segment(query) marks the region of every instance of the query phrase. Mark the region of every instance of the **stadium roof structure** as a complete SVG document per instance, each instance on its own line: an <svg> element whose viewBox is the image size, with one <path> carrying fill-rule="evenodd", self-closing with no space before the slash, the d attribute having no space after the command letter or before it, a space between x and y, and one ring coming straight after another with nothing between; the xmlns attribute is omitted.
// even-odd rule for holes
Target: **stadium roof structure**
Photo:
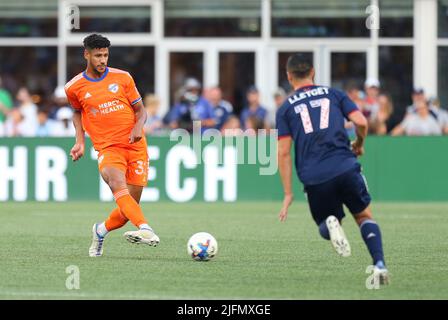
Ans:
<svg viewBox="0 0 448 320"><path fill-rule="evenodd" d="M21 0L0 0L0 18L57 18L58 0L37 0L33 1Z"/></svg>
<svg viewBox="0 0 448 320"><path fill-rule="evenodd" d="M261 0L206 0L164 0L165 8L165 17L170 18L259 18L261 14ZM366 7L370 4L370 0L340 0L333 2L326 0L272 0L272 17L277 18L296 18L305 17L312 18L365 17ZM33 1L21 0L0 0L0 18L54 18L57 16L58 0L37 0ZM137 8L120 9L120 5L110 2L110 7L106 10L94 6L90 6L83 9L83 15L98 17L121 17L130 15L138 17L148 15ZM380 1L381 17L401 17L413 15L413 0L389 0L387 1ZM442 0L443 4L448 4L448 0ZM112 10L115 5L117 10Z"/></svg>

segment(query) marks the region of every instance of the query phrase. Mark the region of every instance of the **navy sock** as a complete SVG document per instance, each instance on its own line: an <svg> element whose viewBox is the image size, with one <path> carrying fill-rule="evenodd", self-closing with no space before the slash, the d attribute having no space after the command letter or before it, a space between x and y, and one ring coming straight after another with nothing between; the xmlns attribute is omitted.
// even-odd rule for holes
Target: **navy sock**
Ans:
<svg viewBox="0 0 448 320"><path fill-rule="evenodd" d="M380 229L376 222L372 220L364 220L360 226L361 234L366 245L373 260L374 265L380 264L384 265L384 257L382 243L381 234Z"/></svg>
<svg viewBox="0 0 448 320"><path fill-rule="evenodd" d="M326 224L326 221L324 221L319 224L319 232L322 237L327 240L331 240L330 239L329 231Z"/></svg>

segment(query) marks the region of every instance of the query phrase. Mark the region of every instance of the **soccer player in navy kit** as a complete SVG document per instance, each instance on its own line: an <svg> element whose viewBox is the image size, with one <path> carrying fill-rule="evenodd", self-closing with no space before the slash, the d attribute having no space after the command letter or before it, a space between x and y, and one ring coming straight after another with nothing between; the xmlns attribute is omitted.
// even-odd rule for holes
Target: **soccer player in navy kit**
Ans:
<svg viewBox="0 0 448 320"><path fill-rule="evenodd" d="M337 253L345 257L351 254L350 246L341 226L341 221L344 217L343 204L347 206L360 228L361 234L373 259L374 273L379 279L380 284L388 284L389 276L385 263L379 226L373 219L370 207L371 198L368 192L365 179L361 172L361 167L356 158L364 153L364 141L367 134L367 120L344 92L335 89L314 84L315 72L311 61L301 54L295 54L289 57L287 64L288 80L295 91L278 110L276 116L276 125L278 132L278 157L279 169L284 190L284 202L278 218L282 221L286 220L289 207L293 200L292 186L291 182L292 172L291 147L294 142L296 171L300 180L303 184L312 216L318 226L320 235L331 242ZM356 139L351 145L344 126L344 118L352 121L356 126Z"/></svg>

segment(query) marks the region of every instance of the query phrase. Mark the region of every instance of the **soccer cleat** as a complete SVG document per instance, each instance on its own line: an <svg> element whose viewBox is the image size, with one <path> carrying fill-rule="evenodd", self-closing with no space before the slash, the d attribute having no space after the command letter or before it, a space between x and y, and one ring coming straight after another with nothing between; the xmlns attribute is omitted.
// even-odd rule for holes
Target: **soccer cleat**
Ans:
<svg viewBox="0 0 448 320"><path fill-rule="evenodd" d="M142 229L135 231L131 231L125 232L124 236L126 240L132 243L139 244L146 244L155 247L159 244L160 240L158 236L156 235L152 229Z"/></svg>
<svg viewBox="0 0 448 320"><path fill-rule="evenodd" d="M333 246L337 253L343 257L347 257L351 255L351 250L350 245L340 224L338 220L335 216L329 216L326 220L326 224L329 231L330 237L331 242Z"/></svg>
<svg viewBox="0 0 448 320"><path fill-rule="evenodd" d="M90 245L89 252L89 256L91 257L95 257L102 256L103 252L103 244L104 238L99 235L98 236L97 230L98 224L94 224L92 230L93 237L91 247Z"/></svg>
<svg viewBox="0 0 448 320"><path fill-rule="evenodd" d="M389 285L390 283L390 275L387 269L382 262L381 260L380 262L375 265L373 273L375 278L376 277L379 281L380 285Z"/></svg>

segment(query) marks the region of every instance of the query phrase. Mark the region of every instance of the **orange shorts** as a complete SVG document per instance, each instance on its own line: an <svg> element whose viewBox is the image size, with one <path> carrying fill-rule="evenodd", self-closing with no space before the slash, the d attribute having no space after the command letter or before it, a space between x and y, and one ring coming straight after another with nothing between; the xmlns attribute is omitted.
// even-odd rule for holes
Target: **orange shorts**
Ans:
<svg viewBox="0 0 448 320"><path fill-rule="evenodd" d="M100 172L106 167L111 166L124 172L126 176L126 180L127 184L146 187L147 186L148 176L149 159L147 151L146 143L144 148L134 149L119 147L115 147L113 146L105 148L98 153L98 164Z"/></svg>

